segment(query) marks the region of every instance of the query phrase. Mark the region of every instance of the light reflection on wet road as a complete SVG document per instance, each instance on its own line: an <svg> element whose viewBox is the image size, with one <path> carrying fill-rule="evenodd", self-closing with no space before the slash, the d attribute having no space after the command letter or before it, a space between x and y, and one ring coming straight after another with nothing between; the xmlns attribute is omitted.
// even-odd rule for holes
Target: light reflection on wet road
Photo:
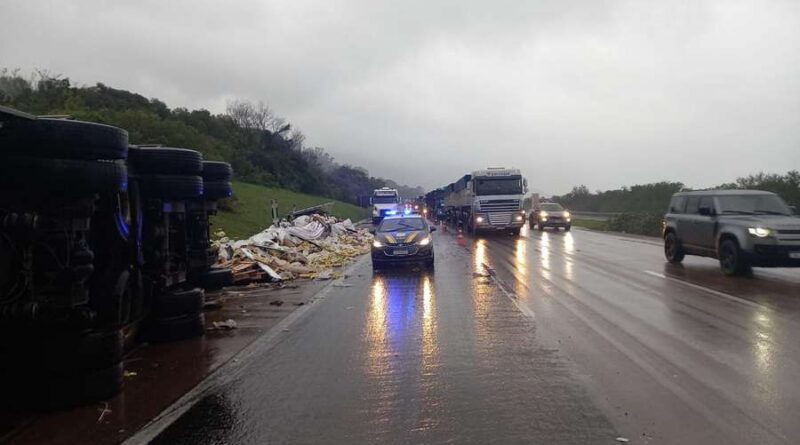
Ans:
<svg viewBox="0 0 800 445"><path fill-rule="evenodd" d="M524 231L521 239L499 236L468 239L460 245L451 234L436 234L437 270L432 274L407 271L372 276L366 262L349 281L354 287L338 289L297 324L273 350L252 362L239 380L210 394L159 437L155 443L594 443L612 443L617 434L630 437L633 443L798 443L800 425L795 421L800 403L800 343L800 276L793 271L760 271L751 279L722 278L714 261L689 258L681 268L665 264L657 241L580 231L568 233Z"/></svg>

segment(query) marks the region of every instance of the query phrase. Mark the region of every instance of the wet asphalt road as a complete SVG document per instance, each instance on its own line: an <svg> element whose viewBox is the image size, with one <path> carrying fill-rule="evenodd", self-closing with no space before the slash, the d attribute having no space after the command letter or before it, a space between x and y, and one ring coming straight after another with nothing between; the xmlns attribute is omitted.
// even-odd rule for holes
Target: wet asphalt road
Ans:
<svg viewBox="0 0 800 445"><path fill-rule="evenodd" d="M436 233L437 270L430 274L407 270L373 276L366 260L344 282L351 287L336 287L285 332L273 347L246 364L234 380L212 389L153 441L160 443L614 443L619 435L635 443L767 444L800 442L800 271L757 269L753 278L724 278L713 260L688 258L682 266L666 265L657 241L583 231L538 233L524 231L521 239L499 236L460 240L448 233Z"/></svg>

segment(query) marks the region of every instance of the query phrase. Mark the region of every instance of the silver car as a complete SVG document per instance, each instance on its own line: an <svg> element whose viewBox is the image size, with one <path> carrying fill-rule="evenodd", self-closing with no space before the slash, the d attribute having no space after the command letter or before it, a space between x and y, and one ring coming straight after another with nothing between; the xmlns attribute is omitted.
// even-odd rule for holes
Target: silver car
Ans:
<svg viewBox="0 0 800 445"><path fill-rule="evenodd" d="M749 273L752 267L800 267L800 218L794 215L794 208L790 207L777 194L756 190L712 190L708 191L682 192L673 195L663 225L663 232L665 256L670 263L680 263L686 254L715 258L719 260L722 272L727 275L741 275Z"/></svg>

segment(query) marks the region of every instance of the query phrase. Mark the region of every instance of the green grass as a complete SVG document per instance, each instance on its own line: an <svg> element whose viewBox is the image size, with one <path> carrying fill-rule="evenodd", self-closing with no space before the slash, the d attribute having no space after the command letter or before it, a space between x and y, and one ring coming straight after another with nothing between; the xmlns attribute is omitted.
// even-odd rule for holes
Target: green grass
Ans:
<svg viewBox="0 0 800 445"><path fill-rule="evenodd" d="M271 224L271 200L275 198L278 202L278 210L279 216L283 217L290 213L295 204L298 210L332 201L330 198L308 195L277 188L269 188L253 184L238 182L233 182L235 200L232 206L233 211L220 209L217 215L212 218L212 232L222 230L230 237L234 239L244 239L263 230ZM342 218L349 218L355 222L367 216L367 210L348 203L335 201L332 211L333 215Z"/></svg>
<svg viewBox="0 0 800 445"><path fill-rule="evenodd" d="M572 225L589 229L594 230L605 231L609 231L608 225L608 221L597 220L589 219L573 219Z"/></svg>

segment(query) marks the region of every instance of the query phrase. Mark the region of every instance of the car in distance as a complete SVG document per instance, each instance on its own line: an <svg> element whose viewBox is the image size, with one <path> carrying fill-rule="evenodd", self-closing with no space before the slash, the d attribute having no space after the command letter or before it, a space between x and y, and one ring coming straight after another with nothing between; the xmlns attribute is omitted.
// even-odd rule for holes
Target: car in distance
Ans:
<svg viewBox="0 0 800 445"><path fill-rule="evenodd" d="M567 231L571 230L571 216L570 212L557 203L546 202L539 204L534 208L529 217L529 224L531 229L537 226L539 231L543 231L547 227L559 228L560 227Z"/></svg>
<svg viewBox="0 0 800 445"><path fill-rule="evenodd" d="M371 250L371 254L373 269L380 269L394 264L413 263L420 263L431 270L434 266L434 248L431 233L437 229L429 225L423 216L416 214L385 217L374 230L374 239Z"/></svg>
<svg viewBox="0 0 800 445"><path fill-rule="evenodd" d="M680 263L686 255L696 255L718 259L724 275L741 275L749 273L752 267L800 267L800 218L794 215L794 211L776 194L764 191L750 190L711 190L707 191L679 192L673 195L663 223L664 248L666 259L671 263Z"/></svg>

